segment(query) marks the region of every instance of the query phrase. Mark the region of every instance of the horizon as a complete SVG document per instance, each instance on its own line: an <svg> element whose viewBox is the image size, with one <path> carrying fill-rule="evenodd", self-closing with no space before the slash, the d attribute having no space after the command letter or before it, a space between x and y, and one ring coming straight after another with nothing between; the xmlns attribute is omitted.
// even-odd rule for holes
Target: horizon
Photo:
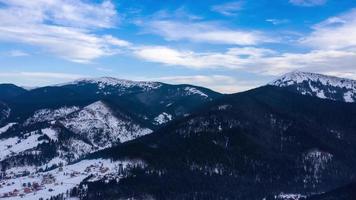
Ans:
<svg viewBox="0 0 356 200"><path fill-rule="evenodd" d="M356 82L356 80L348 78L341 77L316 73L309 72L297 70L293 70L295 71L288 72L270 81L260 85L247 89L231 93L228 93L214 90L213 88L205 87L206 86L197 85L186 83L170 83L162 81L148 80L130 80L107 76L95 77L85 77L76 79L72 81L64 82L60 82L47 85L33 86L18 85L10 82L3 82L5 83L0 82L0 86L2 84L12 84L18 87L20 87L28 91L44 87L52 87L66 85L74 83L81 81L91 80L106 79L114 79L118 81L138 82L146 82L159 83L171 85L189 85L197 87L202 87L223 94L231 94L243 92L261 87L266 86L281 79L286 76L292 74L296 73L309 74L325 76L327 78L333 78L345 80L354 81Z"/></svg>
<svg viewBox="0 0 356 200"><path fill-rule="evenodd" d="M272 2L267 0L255 1L248 0L226 1L209 0L204 2L180 1L159 2L149 1L143 2L99 0L81 0L75 1L63 0L41 1L0 0L0 61L3 65L0 69L0 82L15 84L24 87L38 87L68 82L82 78L111 77L128 80L154 81L172 84L189 84L208 88L223 93L233 93L247 90L264 85L289 72L297 70L351 79L356 80L356 53L354 52L356 44L356 2L331 0L277 0Z"/></svg>

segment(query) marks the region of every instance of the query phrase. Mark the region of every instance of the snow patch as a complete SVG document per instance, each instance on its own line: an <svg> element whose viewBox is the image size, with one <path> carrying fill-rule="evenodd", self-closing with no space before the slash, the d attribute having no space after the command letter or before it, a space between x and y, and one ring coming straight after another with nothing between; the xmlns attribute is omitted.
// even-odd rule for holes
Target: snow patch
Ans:
<svg viewBox="0 0 356 200"><path fill-rule="evenodd" d="M45 141L40 141L38 140L40 136L41 135L37 134L30 133L29 137L24 138L14 137L1 140L0 141L0 160L2 160L12 155L16 155L17 154L36 147L40 144L44 142Z"/></svg>
<svg viewBox="0 0 356 200"><path fill-rule="evenodd" d="M183 89L187 92L188 95L199 95L203 97L208 98L208 95L204 93L196 88L192 87L187 87Z"/></svg>
<svg viewBox="0 0 356 200"><path fill-rule="evenodd" d="M169 114L165 112L162 113L158 115L158 116L154 118L155 124L160 125L168 122L172 120L173 119L172 115Z"/></svg>
<svg viewBox="0 0 356 200"><path fill-rule="evenodd" d="M55 129L51 128L46 128L41 130L43 134L47 135L50 139L54 141L58 141L58 133Z"/></svg>
<svg viewBox="0 0 356 200"><path fill-rule="evenodd" d="M25 125L34 124L34 123L50 121L59 119L66 116L67 115L76 111L79 110L79 107L75 106L71 107L64 107L57 109L42 109L35 112L34 115L25 121Z"/></svg>
<svg viewBox="0 0 356 200"><path fill-rule="evenodd" d="M0 134L4 133L13 126L17 124L18 123L9 123L3 127L0 128Z"/></svg>

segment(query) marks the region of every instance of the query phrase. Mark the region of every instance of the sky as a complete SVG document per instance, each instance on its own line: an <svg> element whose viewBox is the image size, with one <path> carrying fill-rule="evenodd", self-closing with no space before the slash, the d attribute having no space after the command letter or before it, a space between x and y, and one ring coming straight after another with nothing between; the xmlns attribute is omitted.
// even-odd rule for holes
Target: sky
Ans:
<svg viewBox="0 0 356 200"><path fill-rule="evenodd" d="M263 85L286 73L297 70L356 79L356 0L241 0L233 1L211 0L72 0L0 0L0 82L33 87L60 83L82 78L107 76L132 80L157 81L175 84L186 83L207 87L223 93L232 93L242 91Z"/></svg>

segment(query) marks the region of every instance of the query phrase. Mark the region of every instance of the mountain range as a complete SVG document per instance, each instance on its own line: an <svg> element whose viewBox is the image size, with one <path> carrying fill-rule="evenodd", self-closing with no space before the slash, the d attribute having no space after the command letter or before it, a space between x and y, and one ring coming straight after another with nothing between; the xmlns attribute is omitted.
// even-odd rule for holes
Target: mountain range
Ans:
<svg viewBox="0 0 356 200"><path fill-rule="evenodd" d="M15 188L24 199L31 197L20 183L29 182L45 182L38 190L31 186L31 195L45 199L66 199L70 196L85 199L260 199L300 200L305 199L352 199L356 173L356 81L306 72L291 72L264 86L244 92L233 94L221 94L206 88L189 85L173 85L157 82L142 82L123 80L107 77L92 79L83 79L68 83L37 88L29 90L10 84L0 84L0 164L2 171L1 181L6 185L0 188L0 197L12 197ZM49 175L55 179L52 183L46 184Z"/></svg>

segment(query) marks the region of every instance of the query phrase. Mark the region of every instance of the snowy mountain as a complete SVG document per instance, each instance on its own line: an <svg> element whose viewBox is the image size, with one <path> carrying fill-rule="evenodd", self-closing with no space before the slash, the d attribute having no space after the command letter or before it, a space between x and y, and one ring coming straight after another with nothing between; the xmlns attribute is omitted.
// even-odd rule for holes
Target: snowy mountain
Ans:
<svg viewBox="0 0 356 200"><path fill-rule="evenodd" d="M29 165L42 165L47 162L49 166L76 161L91 153L129 141L150 133L156 129L173 120L188 115L204 103L209 102L221 95L208 89L189 85L172 85L155 82L145 82L124 80L106 77L93 79L83 79L59 85L42 87L30 90L26 90L10 84L0 85L7 97L0 101L0 144L3 148L0 158L0 165L9 167Z"/></svg>
<svg viewBox="0 0 356 200"><path fill-rule="evenodd" d="M287 200L303 200L309 195L325 192L354 181L356 176L356 138L355 134L356 126L356 104L336 101L325 101L321 99L295 93L273 86L265 86L249 91L225 96L214 101L198 111L180 120L174 120L162 128L148 135L118 146L95 153L93 158L106 158L122 160L124 158L143 160L148 165L143 169L134 171L132 175L117 183L105 183L101 182L89 184L88 191L88 199L94 199L98 198L113 199L121 197L140 199L147 197L154 199L212 199Z"/></svg>
<svg viewBox="0 0 356 200"><path fill-rule="evenodd" d="M41 165L47 162L58 165L58 163L49 161L56 160L63 163L72 162L90 153L137 138L152 132L152 130L141 125L124 112L113 111L107 104L102 101L98 101L84 107L64 107L57 109L43 109L35 111L33 115L23 122L18 122L9 123L0 128L0 144L1 148L0 160L0 164L6 164L23 166L24 164L37 165ZM13 160L23 160L17 164L12 163Z"/></svg>
<svg viewBox="0 0 356 200"><path fill-rule="evenodd" d="M112 146L113 143L118 142L125 142L139 137L148 134L152 132L150 129L141 127L141 126L135 123L127 116L121 113L119 118L115 116L113 112L106 104L101 101L99 101L85 107L79 111L66 116L65 118L60 121L66 128L79 135L89 140L95 147L102 148L106 148Z"/></svg>
<svg viewBox="0 0 356 200"><path fill-rule="evenodd" d="M296 71L284 75L276 80L268 84L281 87L300 94L313 96L325 99L347 102L356 102L356 81L348 79L341 78L312 73Z"/></svg>
<svg viewBox="0 0 356 200"><path fill-rule="evenodd" d="M129 199L204 199L303 200L315 194L331 191L356 180L356 136L356 107L355 100L355 81L303 72L293 72L286 75L268 85L245 92L229 95L222 95L205 88L189 85L173 85L156 82L139 82L111 78L83 79L63 84L26 90L10 85L4 85L6 98L0 98L0 198L11 199ZM326 101L319 98L335 100Z"/></svg>
<svg viewBox="0 0 356 200"><path fill-rule="evenodd" d="M117 108L131 113L135 119L145 122L151 128L157 128L165 123L157 123L156 118L165 113L170 116L171 120L182 117L190 113L204 103L209 102L218 97L223 95L205 88L189 85L173 85L156 82L151 82L133 81L104 77L105 78L87 79L83 79L58 85L38 88L20 94L14 98L9 99L7 102L12 110L10 120L25 120L36 111L43 109L57 109L62 107L85 106L97 101L104 100L108 102L112 105L114 110Z"/></svg>

